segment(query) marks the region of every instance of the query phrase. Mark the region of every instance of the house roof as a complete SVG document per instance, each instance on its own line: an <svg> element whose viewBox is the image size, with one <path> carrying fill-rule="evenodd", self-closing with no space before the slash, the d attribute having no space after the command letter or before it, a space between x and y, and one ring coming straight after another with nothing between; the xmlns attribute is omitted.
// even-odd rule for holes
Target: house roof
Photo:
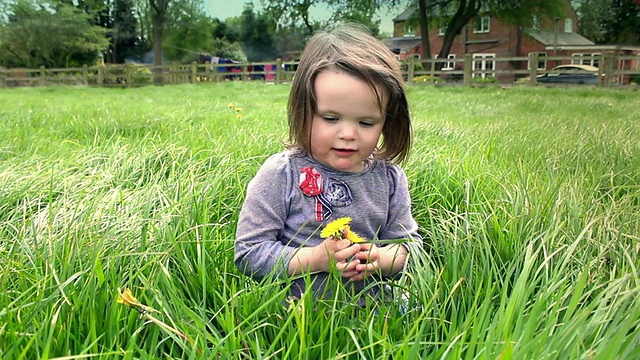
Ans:
<svg viewBox="0 0 640 360"><path fill-rule="evenodd" d="M399 15L394 18L393 21L394 23L397 22L405 21L411 18L413 14L417 11L417 7L414 3L414 5L409 6L406 10Z"/></svg>
<svg viewBox="0 0 640 360"><path fill-rule="evenodd" d="M404 53L411 49L416 47L421 44L421 37L400 37L396 38L388 38L382 40L385 45L392 51L396 50L400 53Z"/></svg>
<svg viewBox="0 0 640 360"><path fill-rule="evenodd" d="M552 30L540 30L526 29L523 31L545 46L575 46L594 45L594 42L576 33L557 32Z"/></svg>

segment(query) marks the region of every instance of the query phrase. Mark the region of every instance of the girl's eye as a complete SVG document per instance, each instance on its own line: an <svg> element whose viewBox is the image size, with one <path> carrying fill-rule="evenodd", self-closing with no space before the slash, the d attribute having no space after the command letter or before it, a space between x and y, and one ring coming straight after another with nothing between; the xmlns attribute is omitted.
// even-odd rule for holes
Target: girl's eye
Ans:
<svg viewBox="0 0 640 360"><path fill-rule="evenodd" d="M366 127L371 127L375 125L375 123L370 121L361 121L360 124L361 126Z"/></svg>
<svg viewBox="0 0 640 360"><path fill-rule="evenodd" d="M331 122L335 122L339 119L337 117L331 116L322 116L322 118L326 121Z"/></svg>

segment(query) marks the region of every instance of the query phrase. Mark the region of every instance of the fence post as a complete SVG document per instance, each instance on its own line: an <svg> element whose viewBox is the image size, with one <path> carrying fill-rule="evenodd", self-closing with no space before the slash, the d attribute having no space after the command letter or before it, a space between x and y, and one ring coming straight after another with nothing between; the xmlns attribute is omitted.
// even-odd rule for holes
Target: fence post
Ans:
<svg viewBox="0 0 640 360"><path fill-rule="evenodd" d="M606 57L606 53L600 53L598 57L598 63L597 84L601 86L604 85L603 80L603 75L606 76L606 74L604 71L606 64L607 59Z"/></svg>
<svg viewBox="0 0 640 360"><path fill-rule="evenodd" d="M209 66L211 66L213 71L211 72L213 73L212 77L214 82L218 82L219 80L218 74L219 68L217 62L216 64L212 64Z"/></svg>
<svg viewBox="0 0 640 360"><path fill-rule="evenodd" d="M40 82L41 86L45 86L46 84L46 71L44 66L41 66L39 67L40 71Z"/></svg>
<svg viewBox="0 0 640 360"><path fill-rule="evenodd" d="M98 66L98 76L97 83L99 86L103 86L104 82L104 66Z"/></svg>
<svg viewBox="0 0 640 360"><path fill-rule="evenodd" d="M132 74L134 70L135 72L135 67L133 66L126 66L125 69L125 87L130 88L132 85Z"/></svg>
<svg viewBox="0 0 640 360"><path fill-rule="evenodd" d="M466 86L470 86L472 81L472 54L467 54L465 55L464 66L464 71L463 84Z"/></svg>
<svg viewBox="0 0 640 360"><path fill-rule="evenodd" d="M611 86L611 80L613 76L613 68L614 58L612 53L605 54L604 69L605 67L604 73L605 75L604 84L607 88Z"/></svg>
<svg viewBox="0 0 640 360"><path fill-rule="evenodd" d="M283 63L281 58L278 58L276 61L276 67L275 84L280 84L282 83L283 75Z"/></svg>
<svg viewBox="0 0 640 360"><path fill-rule="evenodd" d="M82 79L83 85L88 85L88 66L85 64L84 64L82 69Z"/></svg>
<svg viewBox="0 0 640 360"><path fill-rule="evenodd" d="M196 62L192 62L192 84L195 84L197 81L197 68L198 66Z"/></svg>
<svg viewBox="0 0 640 360"><path fill-rule="evenodd" d="M530 77L529 85L534 86L537 84L537 69L539 58L539 54L535 51L531 56L529 60L530 62L530 66L529 79Z"/></svg>
<svg viewBox="0 0 640 360"><path fill-rule="evenodd" d="M408 65L408 69L407 82L409 82L409 83L413 81L415 69L414 60L415 62L415 57L410 55Z"/></svg>
<svg viewBox="0 0 640 360"><path fill-rule="evenodd" d="M429 79L431 83L435 83L436 82L435 75L436 64L435 60L436 60L435 56L433 56L431 57L430 66L430 70Z"/></svg>

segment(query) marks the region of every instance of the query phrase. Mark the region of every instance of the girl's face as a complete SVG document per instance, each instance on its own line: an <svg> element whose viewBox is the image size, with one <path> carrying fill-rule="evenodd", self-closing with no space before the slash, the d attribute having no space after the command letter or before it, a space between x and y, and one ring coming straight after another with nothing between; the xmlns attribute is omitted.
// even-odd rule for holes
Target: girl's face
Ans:
<svg viewBox="0 0 640 360"><path fill-rule="evenodd" d="M312 156L317 161L337 170L349 172L358 172L364 170L365 162L375 150L384 126L385 114L379 107L377 99L374 92L366 82L337 69L329 69L318 74L315 79L314 88L317 104L317 113L313 115L310 143Z"/></svg>

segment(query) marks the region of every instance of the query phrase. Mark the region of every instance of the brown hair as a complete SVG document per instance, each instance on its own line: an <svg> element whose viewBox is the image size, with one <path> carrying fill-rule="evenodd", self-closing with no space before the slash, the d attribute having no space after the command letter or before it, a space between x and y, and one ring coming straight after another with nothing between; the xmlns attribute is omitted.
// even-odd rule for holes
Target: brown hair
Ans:
<svg viewBox="0 0 640 360"><path fill-rule="evenodd" d="M364 27L351 25L317 33L309 40L302 55L294 77L288 101L289 147L300 147L310 154L311 123L314 115L317 111L317 104L314 91L315 76L328 69L335 68L366 82L376 94L381 110L386 111L385 121L382 133L382 141L374 155L377 159L386 159L401 162L407 158L411 145L411 127L409 110L399 63L392 53L382 42L371 35Z"/></svg>

